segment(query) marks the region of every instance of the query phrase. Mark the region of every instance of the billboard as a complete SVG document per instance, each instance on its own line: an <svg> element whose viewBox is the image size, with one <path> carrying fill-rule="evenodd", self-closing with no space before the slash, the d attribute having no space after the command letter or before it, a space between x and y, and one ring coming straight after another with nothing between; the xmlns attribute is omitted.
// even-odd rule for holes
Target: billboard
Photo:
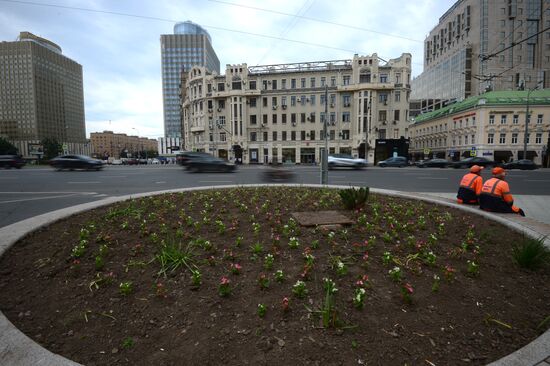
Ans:
<svg viewBox="0 0 550 366"><path fill-rule="evenodd" d="M44 153L43 145L38 143L29 143L28 146L29 155L43 155Z"/></svg>

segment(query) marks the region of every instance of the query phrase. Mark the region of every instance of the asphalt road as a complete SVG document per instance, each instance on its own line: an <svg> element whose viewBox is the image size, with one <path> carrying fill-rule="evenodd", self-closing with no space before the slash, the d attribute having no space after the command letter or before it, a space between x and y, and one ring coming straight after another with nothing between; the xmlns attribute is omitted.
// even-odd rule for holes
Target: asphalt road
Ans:
<svg viewBox="0 0 550 366"><path fill-rule="evenodd" d="M148 166L109 166L101 171L55 171L47 167L40 168L26 167L20 170L0 170L0 227L53 210L102 199L107 197L162 190L200 186L262 183L262 173L268 167L260 166L242 166L234 173L188 173L176 165L150 165ZM343 169L329 171L329 184L362 186L412 192L456 192L458 182L467 169L410 168L369 168L359 171ZM513 194L524 195L550 195L550 169L541 169L534 171L510 171L507 178ZM295 166L290 168L296 174L294 183L315 184L320 183L320 171L318 166ZM482 174L485 179L491 175L488 171Z"/></svg>

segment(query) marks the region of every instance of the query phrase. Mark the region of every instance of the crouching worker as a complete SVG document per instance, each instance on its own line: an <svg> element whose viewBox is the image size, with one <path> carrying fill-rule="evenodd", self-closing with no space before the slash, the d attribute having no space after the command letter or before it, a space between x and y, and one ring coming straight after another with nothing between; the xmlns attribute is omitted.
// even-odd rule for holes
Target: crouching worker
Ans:
<svg viewBox="0 0 550 366"><path fill-rule="evenodd" d="M513 196L511 195L508 183L504 180L506 173L504 169L500 167L496 167L492 171L493 178L486 181L482 188L480 196L480 208L486 211L505 213L515 213L525 217L524 211L518 207L513 205Z"/></svg>
<svg viewBox="0 0 550 366"><path fill-rule="evenodd" d="M483 184L483 180L480 174L483 167L477 165L473 165L470 169L470 172L463 176L461 180L459 189L457 195L457 202L462 204L479 204L479 196L481 192Z"/></svg>

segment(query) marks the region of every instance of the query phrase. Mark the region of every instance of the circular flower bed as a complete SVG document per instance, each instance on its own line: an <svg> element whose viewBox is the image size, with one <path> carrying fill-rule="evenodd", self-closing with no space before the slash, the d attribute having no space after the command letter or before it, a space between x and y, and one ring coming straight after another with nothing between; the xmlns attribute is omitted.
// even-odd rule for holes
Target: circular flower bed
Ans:
<svg viewBox="0 0 550 366"><path fill-rule="evenodd" d="M548 267L535 272L522 269L513 260L512 245L525 239L519 234L489 220L446 207L371 194L366 205L354 211L345 208L338 190L300 187L239 188L181 192L131 200L76 215L31 234L16 244L0 260L0 309L21 330L49 350L86 365L273 364L486 364L519 349L547 329L550 303ZM293 217L292 212L314 212L334 209L351 219L352 225L302 226Z"/></svg>

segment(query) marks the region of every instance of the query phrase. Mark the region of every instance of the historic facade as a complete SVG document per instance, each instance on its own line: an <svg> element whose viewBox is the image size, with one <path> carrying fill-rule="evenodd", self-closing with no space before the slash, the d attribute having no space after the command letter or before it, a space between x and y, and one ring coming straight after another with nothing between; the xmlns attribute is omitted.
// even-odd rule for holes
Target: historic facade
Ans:
<svg viewBox="0 0 550 366"><path fill-rule="evenodd" d="M184 98L182 106L184 130L184 149L210 152L222 158L245 163L265 163L278 162L311 163L319 162L324 143L324 122L327 121L327 135L330 153L344 153L364 157L365 151L370 164L374 161L375 140L406 137L408 133L408 113L411 67L411 54L405 53L398 58L383 62L375 53L371 56L356 56L351 60L324 61L249 67L245 64L227 65L225 75L210 74L204 67L193 67L188 74L185 89L181 93Z"/></svg>
<svg viewBox="0 0 550 366"><path fill-rule="evenodd" d="M88 153L88 149L85 133L85 125L82 66L63 55L60 47L51 41L36 36L28 32L21 32L17 40L13 42L0 42L0 135L6 138L19 149L19 153L27 158L33 158L33 146L37 146L45 138L53 138L63 145L65 151L72 153Z"/></svg>
<svg viewBox="0 0 550 366"><path fill-rule="evenodd" d="M115 133L112 131L90 133L93 155L100 158L105 158L112 157L118 159L124 153L134 157L141 151L157 151L157 140L151 139L144 137L133 136L120 133Z"/></svg>
<svg viewBox="0 0 550 366"><path fill-rule="evenodd" d="M523 158L524 138L527 136L527 157L541 165L548 149L550 126L550 89L544 90L490 92L464 100L435 111L418 116L410 128L411 147L410 152L415 159L434 157L447 158L455 160L471 156L483 156L498 162ZM527 110L529 110L528 129L527 135L525 133Z"/></svg>

